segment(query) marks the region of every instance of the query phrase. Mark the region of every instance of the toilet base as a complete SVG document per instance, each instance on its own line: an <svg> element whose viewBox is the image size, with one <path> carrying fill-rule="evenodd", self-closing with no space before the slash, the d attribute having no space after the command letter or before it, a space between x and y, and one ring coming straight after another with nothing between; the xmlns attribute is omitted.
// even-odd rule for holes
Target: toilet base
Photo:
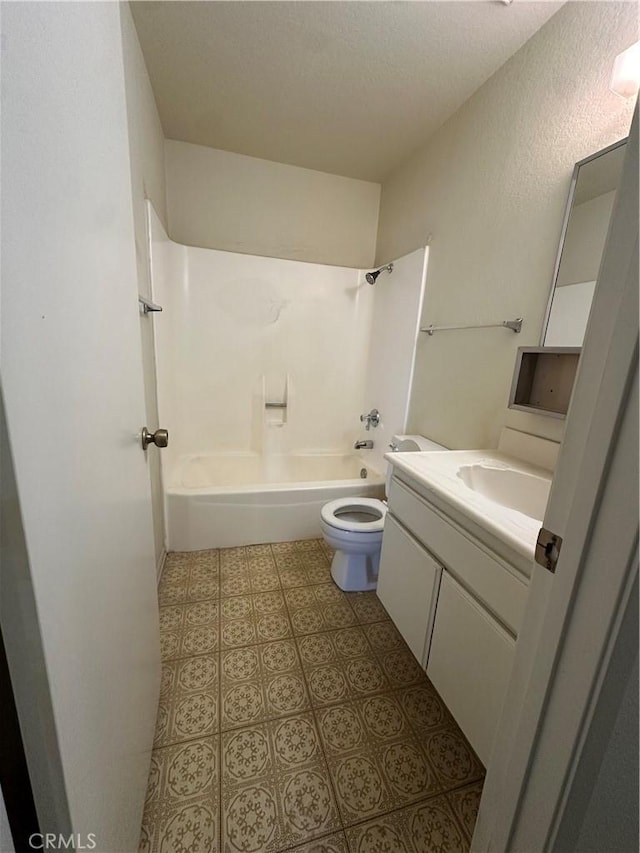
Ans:
<svg viewBox="0 0 640 853"><path fill-rule="evenodd" d="M380 556L380 549L375 553L348 553L338 550L334 554L331 566L331 576L340 589L347 592L376 590L377 585Z"/></svg>

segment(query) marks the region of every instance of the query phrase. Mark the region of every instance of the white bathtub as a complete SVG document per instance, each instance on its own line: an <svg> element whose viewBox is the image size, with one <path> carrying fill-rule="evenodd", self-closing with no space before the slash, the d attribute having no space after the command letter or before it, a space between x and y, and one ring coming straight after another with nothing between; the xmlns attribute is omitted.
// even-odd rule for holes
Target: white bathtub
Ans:
<svg viewBox="0 0 640 853"><path fill-rule="evenodd" d="M320 537L320 509L324 503L337 498L351 496L384 497L384 478L368 466L366 479L361 477L362 459L352 455L308 454L275 455L263 457L256 454L227 453L181 457L177 463L166 488L167 532L169 550L186 551Z"/></svg>

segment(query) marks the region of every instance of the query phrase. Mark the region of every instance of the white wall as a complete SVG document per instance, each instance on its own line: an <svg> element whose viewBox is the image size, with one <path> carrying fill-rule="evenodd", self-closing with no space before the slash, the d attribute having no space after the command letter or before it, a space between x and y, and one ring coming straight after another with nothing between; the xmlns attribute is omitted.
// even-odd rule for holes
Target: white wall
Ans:
<svg viewBox="0 0 640 853"><path fill-rule="evenodd" d="M374 261L380 192L380 184L353 179L172 140L166 140L166 157L168 229L171 239L187 245L258 255L353 267L369 267Z"/></svg>
<svg viewBox="0 0 640 853"><path fill-rule="evenodd" d="M169 460L181 454L226 451L283 452L318 451L348 453L360 430L359 416L363 409L364 381L374 290L352 269L188 247L168 241L159 221L152 213L152 254L154 293L165 309L157 320L160 417L171 433ZM282 413L264 410L263 376L268 399L281 400L288 381L286 423L281 426L265 426L267 417L278 418Z"/></svg>
<svg viewBox="0 0 640 853"><path fill-rule="evenodd" d="M364 463L370 464L384 475L387 465L384 456L394 435L405 432L414 361L428 250L419 249L395 261L393 273L381 273L373 287L373 306L370 342L366 365L364 407L365 413L377 407L381 420L379 426L366 431L362 425L358 438L374 440L374 450L359 450Z"/></svg>
<svg viewBox="0 0 640 853"><path fill-rule="evenodd" d="M142 278L148 279L148 253L146 243L146 222L145 197L151 201L161 220L166 226L167 214L164 149L164 136L152 88L130 9L128 3L122 3L121 17L127 110L129 129L132 180L134 191L134 214L136 226L136 249Z"/></svg>
<svg viewBox="0 0 640 853"><path fill-rule="evenodd" d="M153 93L129 5L124 2L121 6L121 22L129 139L138 285L138 293L151 298L150 258L146 216L146 198L150 199L163 222L167 222L164 152L164 137ZM152 432L159 427L158 414L153 315L141 315L140 328L145 391L146 425ZM152 446L146 456L151 485L154 531L154 542L157 571L161 569L164 552L165 533L162 476L159 452Z"/></svg>
<svg viewBox="0 0 640 853"><path fill-rule="evenodd" d="M636 9L632 3L568 3L464 105L414 156L400 167L383 183L377 253L378 264L420 246L432 234L423 323L494 322L523 315L523 331L518 336L502 329L437 333L420 337L409 427L453 448L495 446L504 423L554 438L561 437L562 422L506 410L517 346L538 345L574 162L628 134L633 104L608 91L613 58L638 38Z"/></svg>

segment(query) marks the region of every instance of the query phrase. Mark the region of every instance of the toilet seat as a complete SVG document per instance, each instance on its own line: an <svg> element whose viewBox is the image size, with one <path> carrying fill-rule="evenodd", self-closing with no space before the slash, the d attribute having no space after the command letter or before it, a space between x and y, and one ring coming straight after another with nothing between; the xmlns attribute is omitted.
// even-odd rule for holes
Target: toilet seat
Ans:
<svg viewBox="0 0 640 853"><path fill-rule="evenodd" d="M384 521L387 510L386 506L381 500L361 497L335 499L325 504L321 510L321 518L328 525L338 530L357 532L382 532L384 525ZM350 508L354 513L361 512L368 515L372 514L378 516L369 521L359 521L340 517L341 511L346 513Z"/></svg>

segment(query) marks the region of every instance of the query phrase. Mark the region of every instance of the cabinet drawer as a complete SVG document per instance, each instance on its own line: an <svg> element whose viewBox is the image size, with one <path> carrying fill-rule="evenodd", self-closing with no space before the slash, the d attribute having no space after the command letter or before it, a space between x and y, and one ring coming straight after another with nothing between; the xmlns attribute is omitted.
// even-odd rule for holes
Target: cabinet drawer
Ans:
<svg viewBox="0 0 640 853"><path fill-rule="evenodd" d="M377 589L377 594L416 658L422 666L426 665L440 580L442 569L416 540L390 515L386 515Z"/></svg>
<svg viewBox="0 0 640 853"><path fill-rule="evenodd" d="M510 674L515 650L515 642L461 586L445 571L442 578L427 670L429 677L485 766L488 764Z"/></svg>
<svg viewBox="0 0 640 853"><path fill-rule="evenodd" d="M459 527L455 526L418 495L394 477L391 484L389 499L389 507L392 513L467 588L516 636L520 627L528 593L528 585L516 575L512 568L495 557Z"/></svg>

